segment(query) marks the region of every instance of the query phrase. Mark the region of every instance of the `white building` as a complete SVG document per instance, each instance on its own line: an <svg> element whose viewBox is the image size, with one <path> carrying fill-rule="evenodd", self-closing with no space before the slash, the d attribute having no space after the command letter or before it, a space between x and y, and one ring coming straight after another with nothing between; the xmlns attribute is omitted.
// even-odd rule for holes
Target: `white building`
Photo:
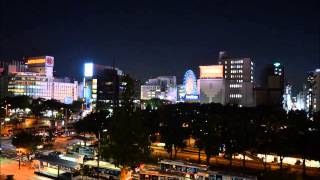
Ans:
<svg viewBox="0 0 320 180"><path fill-rule="evenodd" d="M159 76L159 77L151 79L148 80L145 84L146 85L141 85L141 100L148 100L156 98L169 101L173 103L177 102L177 92L176 77L174 76Z"/></svg>
<svg viewBox="0 0 320 180"><path fill-rule="evenodd" d="M3 67L4 71L0 77L1 81L0 87L1 91L1 97L10 96L26 95L34 98L55 99L65 103L70 103L74 100L78 100L78 82L76 81L71 82L68 78L60 79L53 77L54 58L50 56L43 56L39 57L29 58L26 60L26 64L22 63L16 64L9 64ZM27 68L20 68L25 67Z"/></svg>

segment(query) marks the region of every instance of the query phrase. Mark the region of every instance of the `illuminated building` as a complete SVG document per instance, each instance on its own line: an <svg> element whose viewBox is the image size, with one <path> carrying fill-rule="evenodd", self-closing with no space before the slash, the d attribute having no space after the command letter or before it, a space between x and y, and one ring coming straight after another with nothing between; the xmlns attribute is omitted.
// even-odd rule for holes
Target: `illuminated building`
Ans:
<svg viewBox="0 0 320 180"><path fill-rule="evenodd" d="M177 102L184 102L185 94L186 96L185 86L183 84L179 84L178 86L177 84Z"/></svg>
<svg viewBox="0 0 320 180"><path fill-rule="evenodd" d="M74 100L78 100L78 81L71 82L68 78L60 79L53 77L54 57L48 56L42 56L38 57L27 58L25 64L23 61L17 62L8 63L2 66L3 72L0 77L0 81L1 97L10 96L24 95L29 96L34 98L55 99L66 103L70 103Z"/></svg>
<svg viewBox="0 0 320 180"><path fill-rule="evenodd" d="M82 85L83 86L83 90L82 94L88 108L95 108L97 103L99 102L113 106L119 106L119 99L121 88L121 84L120 79L123 74L121 70L110 66L100 65L92 63L84 63L84 77Z"/></svg>
<svg viewBox="0 0 320 180"><path fill-rule="evenodd" d="M237 58L231 57L233 58L227 56L226 52L219 53L219 64L223 66L223 77L226 81L226 103L235 104L241 106L255 106L254 99L253 87L254 79L254 64L251 58Z"/></svg>
<svg viewBox="0 0 320 180"><path fill-rule="evenodd" d="M292 87L292 86L288 84L285 88L285 92L283 96L283 107L286 112L288 112L293 109L292 93L291 91Z"/></svg>
<svg viewBox="0 0 320 180"><path fill-rule="evenodd" d="M224 78L223 77L223 66L219 65L211 65L209 66L199 66L200 70L200 79L198 79L198 88L200 103L216 103L225 104L226 102L226 82Z"/></svg>
<svg viewBox="0 0 320 180"><path fill-rule="evenodd" d="M300 92L299 93L297 98L298 106L299 107L309 113L309 115L320 110L320 69L316 69L315 71L308 72L307 75L306 82L303 87L303 90Z"/></svg>
<svg viewBox="0 0 320 180"><path fill-rule="evenodd" d="M147 80L145 84L141 86L141 100L148 100L153 99L155 98L169 101L173 103L176 103L177 99L177 92L176 77L174 76L159 76L159 77Z"/></svg>

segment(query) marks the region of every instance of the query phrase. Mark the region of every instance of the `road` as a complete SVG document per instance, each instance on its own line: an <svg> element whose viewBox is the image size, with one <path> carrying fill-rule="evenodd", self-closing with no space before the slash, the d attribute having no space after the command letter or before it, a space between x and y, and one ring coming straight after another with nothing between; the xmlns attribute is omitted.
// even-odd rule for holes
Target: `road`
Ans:
<svg viewBox="0 0 320 180"><path fill-rule="evenodd" d="M53 145L52 149L56 151L63 152L65 152L67 147L70 145L75 144L81 141L78 139L74 139L70 137L57 137L54 142Z"/></svg>
<svg viewBox="0 0 320 180"><path fill-rule="evenodd" d="M16 149L12 144L10 139L2 139L1 142L1 148L2 148L0 160L0 174L3 176L0 176L0 180L5 179L6 175L10 175L14 174L14 179L17 180L48 180L50 179L40 176L34 174L34 169L26 166L21 166L21 168L19 169L17 153L16 154ZM77 143L80 140L63 137L58 137L53 144L52 150L64 152L69 144Z"/></svg>
<svg viewBox="0 0 320 180"><path fill-rule="evenodd" d="M184 159L184 160L197 162L198 160L198 154L197 150L188 148L187 152L185 150L177 152L177 158L180 159ZM264 166L262 162L263 161L247 160L246 160L245 164L246 168L254 170L260 170L260 171L264 170ZM230 161L221 157L220 157L215 156L210 159L210 165L229 167L229 165ZM170 155L164 148L160 147L152 146L152 154L157 157L168 158L170 158ZM320 178L320 169L316 168L306 168L306 171L307 175L314 176L319 176ZM303 171L302 166L296 166L289 166L289 168L290 172L303 174L302 173ZM270 170L279 170L280 168L279 164L277 163L267 163L266 168ZM243 167L243 161L238 159L233 159L232 162L232 167ZM201 161L204 162L206 161L206 157L203 151L201 154Z"/></svg>

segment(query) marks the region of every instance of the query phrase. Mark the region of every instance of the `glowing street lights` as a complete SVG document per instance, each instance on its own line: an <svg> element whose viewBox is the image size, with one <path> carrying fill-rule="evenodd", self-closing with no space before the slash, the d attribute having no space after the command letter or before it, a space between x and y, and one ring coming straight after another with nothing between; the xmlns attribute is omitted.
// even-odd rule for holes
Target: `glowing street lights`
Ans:
<svg viewBox="0 0 320 180"><path fill-rule="evenodd" d="M5 104L5 106L0 108L6 109L5 110L5 117L8 117L8 108L12 105L10 104Z"/></svg>
<svg viewBox="0 0 320 180"><path fill-rule="evenodd" d="M23 148L18 148L16 149L19 160L19 168L20 170L21 162L21 157L23 152Z"/></svg>

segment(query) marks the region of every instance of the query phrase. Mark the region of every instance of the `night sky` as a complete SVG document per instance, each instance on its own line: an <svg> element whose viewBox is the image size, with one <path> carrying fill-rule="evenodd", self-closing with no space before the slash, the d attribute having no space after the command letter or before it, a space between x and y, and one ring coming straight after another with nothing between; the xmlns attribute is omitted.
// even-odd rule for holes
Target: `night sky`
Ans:
<svg viewBox="0 0 320 180"><path fill-rule="evenodd" d="M319 67L319 45L320 3L311 0L305 1L248 1L234 0L202 1L198 0L188 1L184 0L156 1L102 1L94 0L78 1L66 0L62 1L54 0L41 0L37 1L27 0L0 0L0 60L7 60L18 59L24 56L50 55L55 57L56 75L80 78L82 73L82 64L86 61L93 61L100 64L111 65L115 62L116 66L135 77L143 80L152 76L165 75L175 75L180 79L188 68L198 72L198 65L216 64L219 50L227 50L232 56L243 57L252 57L256 65L256 78L263 66L276 60L281 62L285 65L288 81L292 83L297 90L301 88L306 72Z"/></svg>

